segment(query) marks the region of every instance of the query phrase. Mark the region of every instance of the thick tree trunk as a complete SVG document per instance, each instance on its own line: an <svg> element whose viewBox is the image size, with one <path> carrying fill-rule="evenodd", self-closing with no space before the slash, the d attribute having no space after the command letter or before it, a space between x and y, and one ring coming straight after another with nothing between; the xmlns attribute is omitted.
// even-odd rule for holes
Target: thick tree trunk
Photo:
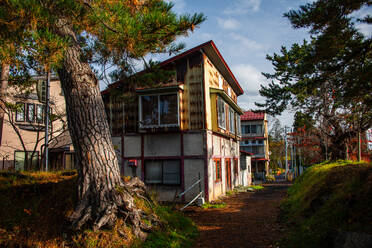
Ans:
<svg viewBox="0 0 372 248"><path fill-rule="evenodd" d="M3 64L2 62L1 67L1 73L0 78L1 82L0 89L0 132L0 146L2 143L2 137L3 133L2 133L4 121L5 108L5 104L8 85L9 71L10 67L9 64Z"/></svg>
<svg viewBox="0 0 372 248"><path fill-rule="evenodd" d="M71 45L65 53L63 65L58 71L66 102L66 106L69 129L77 158L78 170L78 186L79 202L71 218L73 230L79 229L86 224L93 224L93 229L98 229L104 226L112 226L120 214L129 217L133 225L134 235L144 239L147 227L141 220L143 212L135 207L133 195L136 187L140 193L144 193L146 187L140 180L126 184L121 180L117 158L112 143L103 103L99 89L98 82L88 63L81 61L81 55L82 51L77 42L74 32L67 22L60 20L56 28L60 35L71 39Z"/></svg>
<svg viewBox="0 0 372 248"><path fill-rule="evenodd" d="M332 137L331 138L331 145L332 146L328 147L329 153L329 158L331 161L342 160L346 159L347 157L346 150L347 152L347 140L343 138L342 139L343 135L336 136L336 135Z"/></svg>

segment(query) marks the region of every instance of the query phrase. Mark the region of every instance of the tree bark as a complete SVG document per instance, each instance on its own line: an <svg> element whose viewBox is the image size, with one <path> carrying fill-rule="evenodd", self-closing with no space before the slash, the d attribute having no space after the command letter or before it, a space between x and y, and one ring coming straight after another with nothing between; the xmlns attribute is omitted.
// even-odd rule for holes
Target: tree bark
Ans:
<svg viewBox="0 0 372 248"><path fill-rule="evenodd" d="M81 56L82 52L72 28L66 20L59 20L56 26L56 30L59 35L70 38L72 44L65 52L63 65L58 71L63 91L65 96L68 124L78 163L78 190L79 202L74 212L70 217L73 230L77 230L86 224L92 224L95 230L105 226L113 226L119 214L125 215L132 222L134 234L141 238L145 238L147 227L142 220L144 213L135 206L133 195L135 191L143 194L145 190L144 183L138 180L126 185L121 179L117 157L111 140L111 136L97 79L88 63L82 61Z"/></svg>
<svg viewBox="0 0 372 248"><path fill-rule="evenodd" d="M9 64L2 63L1 66L1 73L0 78L1 82L0 89L0 105L1 103L0 110L0 146L2 143L2 134L4 121L5 107L6 98L8 85L9 72L10 66Z"/></svg>

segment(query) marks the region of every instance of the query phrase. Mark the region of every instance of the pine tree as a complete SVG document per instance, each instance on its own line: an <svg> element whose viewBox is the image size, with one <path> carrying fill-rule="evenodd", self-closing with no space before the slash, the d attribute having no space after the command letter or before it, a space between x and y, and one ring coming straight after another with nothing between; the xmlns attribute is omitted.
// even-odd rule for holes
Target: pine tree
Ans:
<svg viewBox="0 0 372 248"><path fill-rule="evenodd" d="M202 14L186 15L177 16L172 10L173 4L160 0L11 0L0 2L0 49L5 50L5 44L10 42L18 48L17 53L10 57L13 65L22 64L28 71L54 70L58 72L66 102L67 117L78 164L78 188L79 202L71 217L72 229L78 229L87 224L91 224L95 230L105 226L112 226L120 215L127 216L132 224L135 235L143 239L149 226L141 219L146 215L134 205L133 191L141 192L145 189L143 183L137 180L124 183L120 177L118 162L112 143L103 103L101 98L97 78L92 69L91 63L114 63L125 69L128 60L140 58L149 53L177 51L181 47L173 43L177 36L186 35L205 19ZM150 222L154 220L152 216L147 216Z"/></svg>
<svg viewBox="0 0 372 248"><path fill-rule="evenodd" d="M372 38L364 36L357 28L357 23L371 24L371 18L368 14L357 19L352 14L361 9L370 9L372 1L368 0L349 1L329 0L319 0L302 6L296 11L292 10L284 15L291 21L293 28L308 28L311 35L310 41L305 41L301 44L295 44L289 49L282 47L281 53L266 57L274 66L275 73L264 73L265 77L272 80L268 86L261 86L260 94L266 98L266 103L257 103L257 106L265 108L268 113L279 114L286 109L291 108L310 116L316 122L316 126L322 131L322 135L327 135L332 144L331 159L345 159L347 147L351 138L356 136L358 132L365 132L372 124Z"/></svg>

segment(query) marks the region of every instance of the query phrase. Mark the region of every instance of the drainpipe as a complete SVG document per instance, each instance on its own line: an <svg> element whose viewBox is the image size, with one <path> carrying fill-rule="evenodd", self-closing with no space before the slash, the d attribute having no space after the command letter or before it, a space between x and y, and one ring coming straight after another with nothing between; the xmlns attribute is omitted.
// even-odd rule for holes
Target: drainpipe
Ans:
<svg viewBox="0 0 372 248"><path fill-rule="evenodd" d="M46 107L45 130L45 171L48 171L49 153L48 149L49 137L49 110L50 84L50 71L49 69L47 73L46 90Z"/></svg>

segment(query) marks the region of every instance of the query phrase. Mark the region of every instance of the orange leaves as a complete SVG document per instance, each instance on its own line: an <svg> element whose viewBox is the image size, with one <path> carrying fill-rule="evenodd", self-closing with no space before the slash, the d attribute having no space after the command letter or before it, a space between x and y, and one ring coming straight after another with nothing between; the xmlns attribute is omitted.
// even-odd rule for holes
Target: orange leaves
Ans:
<svg viewBox="0 0 372 248"><path fill-rule="evenodd" d="M31 211L27 209L24 209L24 212L30 216L31 215Z"/></svg>

